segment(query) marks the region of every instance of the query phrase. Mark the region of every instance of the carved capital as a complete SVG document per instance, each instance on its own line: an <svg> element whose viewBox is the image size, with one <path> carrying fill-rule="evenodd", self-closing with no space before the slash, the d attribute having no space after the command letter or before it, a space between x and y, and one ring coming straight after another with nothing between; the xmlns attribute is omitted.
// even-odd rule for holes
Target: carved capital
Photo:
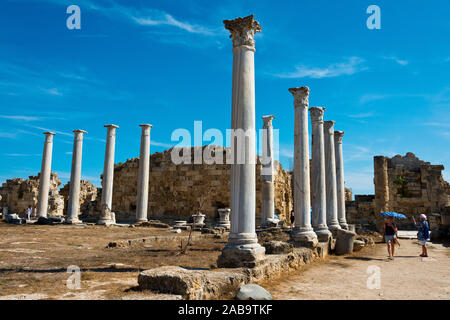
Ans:
<svg viewBox="0 0 450 320"><path fill-rule="evenodd" d="M276 117L272 115L266 115L268 116L263 116L262 118L264 123L264 127L272 126L272 120Z"/></svg>
<svg viewBox="0 0 450 320"><path fill-rule="evenodd" d="M223 21L225 28L229 30L231 34L230 36L233 40L233 47L235 48L241 46L248 46L254 48L255 45L254 36L256 32L260 32L262 28L256 20L255 20L253 15L251 15L243 18L239 17L233 20L225 20Z"/></svg>
<svg viewBox="0 0 450 320"><path fill-rule="evenodd" d="M328 133L330 135L334 135L334 129L335 121L324 121L324 132Z"/></svg>
<svg viewBox="0 0 450 320"><path fill-rule="evenodd" d="M291 88L287 89L293 94L294 98L294 106L295 108L300 107L306 107L306 109L309 105L309 94L310 90L308 87L304 86L304 87Z"/></svg>
<svg viewBox="0 0 450 320"><path fill-rule="evenodd" d="M326 108L320 107L312 107L309 109L311 117L311 122L323 122L323 117L325 109Z"/></svg>
<svg viewBox="0 0 450 320"><path fill-rule="evenodd" d="M335 143L339 143L342 144L342 140L344 135L344 131L335 131L334 133Z"/></svg>

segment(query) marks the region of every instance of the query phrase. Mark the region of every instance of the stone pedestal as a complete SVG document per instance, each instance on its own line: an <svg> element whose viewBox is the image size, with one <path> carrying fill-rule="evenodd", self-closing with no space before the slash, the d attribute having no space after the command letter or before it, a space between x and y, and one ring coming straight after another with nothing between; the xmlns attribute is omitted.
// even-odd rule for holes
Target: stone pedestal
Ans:
<svg viewBox="0 0 450 320"><path fill-rule="evenodd" d="M337 236L336 240L335 251L336 255L338 255L349 254L353 252L354 239L356 235L354 232L342 229L338 229L340 230L337 230Z"/></svg>
<svg viewBox="0 0 450 320"><path fill-rule="evenodd" d="M102 193L101 202L102 206L100 219L98 220L97 224L102 225L106 225L115 224L115 214L111 211L112 207L113 180L114 170L115 141L116 129L120 127L113 125L104 125L107 129L107 138L105 154L104 167L102 183Z"/></svg>
<svg viewBox="0 0 450 320"><path fill-rule="evenodd" d="M319 240L324 242L328 240L332 233L328 229L326 221L326 187L325 164L324 134L323 123L323 115L326 108L318 107L312 107L310 109L312 128L312 172L311 176L313 180L312 183L313 190L312 197L312 221L314 230Z"/></svg>
<svg viewBox="0 0 450 320"><path fill-rule="evenodd" d="M140 154L139 165L138 188L137 202L136 219L137 223L148 221L147 217L148 207L149 185L150 156L150 131L153 125L145 124L141 124L142 129L141 140Z"/></svg>
<svg viewBox="0 0 450 320"><path fill-rule="evenodd" d="M334 234L336 230L341 228L338 221L337 196L336 168L335 154L334 131L334 121L324 121L324 137L325 155L326 189L326 200L327 222L330 231Z"/></svg>
<svg viewBox="0 0 450 320"><path fill-rule="evenodd" d="M205 223L204 224L205 216L205 215L201 213L196 214L192 215L193 219L193 227L203 227Z"/></svg>
<svg viewBox="0 0 450 320"><path fill-rule="evenodd" d="M231 173L231 229L228 242L217 262L219 267L254 267L264 259L265 248L259 245L255 229L256 176L255 115L254 54L255 50L254 34L260 31L261 27L252 15L247 17L224 21L225 27L230 31L233 42L233 74L232 97L232 131L231 152L232 156ZM248 133L245 143L237 143L235 136L239 131Z"/></svg>
<svg viewBox="0 0 450 320"><path fill-rule="evenodd" d="M45 139L41 169L39 180L39 189L37 209L37 213L38 217L47 217L48 207L49 189L50 185L51 165L52 159L53 137L56 133L49 132L45 132Z"/></svg>
<svg viewBox="0 0 450 320"><path fill-rule="evenodd" d="M336 168L337 194L338 221L342 229L347 229L348 227L346 220L345 195L344 165L343 156L342 139L344 135L344 131L335 131L335 146Z"/></svg>
<svg viewBox="0 0 450 320"><path fill-rule="evenodd" d="M310 181L309 143L308 117L309 95L309 87L289 88L294 97L295 117L294 140L294 199L295 226L291 234L291 238L296 246L316 247L318 241L315 233L311 225Z"/></svg>
<svg viewBox="0 0 450 320"><path fill-rule="evenodd" d="M83 138L83 134L88 132L81 130L74 130L74 141L72 157L72 163L70 183L69 196L67 212L67 219L65 222L69 224L77 224L82 222L78 219L79 211L80 187L82 155Z"/></svg>
<svg viewBox="0 0 450 320"><path fill-rule="evenodd" d="M231 209L227 208L221 208L223 209L218 209L219 217L219 219L218 226L223 227L230 228L230 215Z"/></svg>

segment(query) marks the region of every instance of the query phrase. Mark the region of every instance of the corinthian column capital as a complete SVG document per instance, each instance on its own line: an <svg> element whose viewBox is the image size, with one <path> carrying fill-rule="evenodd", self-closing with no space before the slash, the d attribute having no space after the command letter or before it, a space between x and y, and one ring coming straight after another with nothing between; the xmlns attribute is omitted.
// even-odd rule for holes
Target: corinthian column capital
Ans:
<svg viewBox="0 0 450 320"><path fill-rule="evenodd" d="M325 109L326 108L320 107L312 107L309 109L311 116L311 122L323 122L323 117Z"/></svg>
<svg viewBox="0 0 450 320"><path fill-rule="evenodd" d="M260 32L262 28L256 20L255 20L253 15L251 15L243 18L239 17L235 19L231 20L225 20L223 21L225 28L229 30L231 34L230 36L233 40L233 47L246 46L250 47L254 49L255 43L254 38L255 32Z"/></svg>
<svg viewBox="0 0 450 320"><path fill-rule="evenodd" d="M335 143L337 143L342 144L342 140L344 135L344 131L335 131L334 133L335 139Z"/></svg>
<svg viewBox="0 0 450 320"><path fill-rule="evenodd" d="M294 108L301 107L307 108L309 105L309 94L310 90L308 87L304 86L303 87L291 88L287 89L293 94L294 98Z"/></svg>
<svg viewBox="0 0 450 320"><path fill-rule="evenodd" d="M264 127L267 127L272 126L272 120L276 117L272 115L266 115L268 116L263 116L262 118L264 123Z"/></svg>
<svg viewBox="0 0 450 320"><path fill-rule="evenodd" d="M334 129L335 121L324 121L324 132L325 132L331 135L334 135Z"/></svg>

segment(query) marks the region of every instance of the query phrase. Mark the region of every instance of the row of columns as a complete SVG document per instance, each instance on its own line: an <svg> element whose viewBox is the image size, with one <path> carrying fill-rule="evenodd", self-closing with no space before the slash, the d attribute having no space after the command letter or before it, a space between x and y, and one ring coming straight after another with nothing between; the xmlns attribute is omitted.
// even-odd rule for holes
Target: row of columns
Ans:
<svg viewBox="0 0 450 320"><path fill-rule="evenodd" d="M114 175L115 140L117 125L104 125L107 129L107 135L104 164L102 184L102 194L101 201L102 209L98 224L105 225L115 223L115 218L111 211L112 207L113 181ZM136 222L147 222L150 158L150 132L152 125L146 124L142 124L141 142L140 151L138 186ZM67 218L67 223L75 224L81 222L78 217L79 213L80 182L81 178L83 137L87 132L83 130L73 130L74 137L70 183ZM45 139L39 184L38 209L37 213L39 217L47 217L48 205L48 198L50 182L52 155L54 133L50 132L45 132Z"/></svg>
<svg viewBox="0 0 450 320"><path fill-rule="evenodd" d="M308 119L309 87L289 88L294 97L295 117L294 148L294 195L295 227L291 234L292 239L301 245L314 246L318 241L328 241L332 231L347 227L345 219L345 195L342 150L342 131L334 131L334 121L323 122L325 108L319 107L310 108L312 128L312 160L310 169ZM255 229L255 167L251 159L255 158L254 138L250 137L249 142L245 147L245 158L247 162L238 165L235 160L231 166L231 229L228 242L218 260L218 267L256 266L264 260L265 249L258 244ZM225 28L230 31L233 44L232 109L232 129L250 130L254 135L255 123L255 100L254 57L255 47L254 34L261 31L259 23L251 16L224 21ZM262 177L262 212L263 224L273 219L274 207L273 174L273 137L272 116L264 116L264 127ZM236 141L231 140L231 154L235 157L237 148Z"/></svg>

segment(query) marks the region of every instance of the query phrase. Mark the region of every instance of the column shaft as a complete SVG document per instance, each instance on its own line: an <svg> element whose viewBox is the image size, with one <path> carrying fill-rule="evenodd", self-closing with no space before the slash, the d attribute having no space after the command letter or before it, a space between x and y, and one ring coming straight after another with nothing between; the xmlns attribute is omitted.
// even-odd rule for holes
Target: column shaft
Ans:
<svg viewBox="0 0 450 320"><path fill-rule="evenodd" d="M102 184L102 195L101 199L102 209L101 216L97 224L102 224L106 225L111 224L115 222L114 213L112 213L112 198L113 188L114 166L115 144L115 137L116 129L119 127L115 125L104 125L107 129L107 138L105 154L104 166Z"/></svg>
<svg viewBox="0 0 450 320"><path fill-rule="evenodd" d="M51 132L45 132L45 138L41 168L39 183L38 203L38 207L37 212L38 217L47 217L48 209L48 201L50 184L51 172L52 153L53 143L53 137L55 134Z"/></svg>
<svg viewBox="0 0 450 320"><path fill-rule="evenodd" d="M310 179L309 144L308 115L309 92L309 87L289 88L294 97L295 116L294 139L294 201L295 227L291 234L292 239L299 245L314 246L317 244L317 237L311 225Z"/></svg>
<svg viewBox="0 0 450 320"><path fill-rule="evenodd" d="M79 213L80 181L81 177L82 157L83 135L87 131L79 130L74 130L74 140L72 158L72 162L70 184L69 196L67 214L67 222L71 223L75 223L79 222L78 217Z"/></svg>
<svg viewBox="0 0 450 320"><path fill-rule="evenodd" d="M265 225L271 222L275 222L274 217L275 206L274 201L274 180L273 145L273 128L272 121L275 117L271 115L267 116L263 116L264 126L263 124L262 139L262 156L261 160L262 164L261 170L262 192L262 209L261 211L262 225Z"/></svg>
<svg viewBox="0 0 450 320"><path fill-rule="evenodd" d="M312 198L312 219L313 227L320 241L327 241L331 233L329 231L326 222L326 188L325 165L325 159L323 119L323 114L326 108L316 107L310 108L312 128L312 185L313 189Z"/></svg>
<svg viewBox="0 0 450 320"><path fill-rule="evenodd" d="M331 231L336 230L341 228L338 221L338 210L337 191L336 168L335 154L334 131L334 121L324 121L324 132L325 154L326 176L326 199L327 221L328 226Z"/></svg>
<svg viewBox="0 0 450 320"><path fill-rule="evenodd" d="M344 135L344 131L335 131L335 145L336 167L337 193L338 213L338 219L340 226L344 229L348 229L348 225L346 221L345 195L345 190L344 167L343 156L342 139Z"/></svg>
<svg viewBox="0 0 450 320"><path fill-rule="evenodd" d="M139 166L138 189L137 204L136 219L138 222L142 222L147 221L148 202L149 190L149 181L150 159L150 133L152 126L147 124L140 125L142 128L140 154Z"/></svg>
<svg viewBox="0 0 450 320"><path fill-rule="evenodd" d="M224 21L225 28L229 30L233 39L233 81L232 104L232 122L231 151L232 155L231 174L231 230L227 246L223 250L217 264L222 267L253 266L257 265L264 256L265 249L258 244L255 228L255 204L256 200L255 187L256 172L255 117L255 107L254 44L254 34L262 29L252 15L247 17Z"/></svg>

